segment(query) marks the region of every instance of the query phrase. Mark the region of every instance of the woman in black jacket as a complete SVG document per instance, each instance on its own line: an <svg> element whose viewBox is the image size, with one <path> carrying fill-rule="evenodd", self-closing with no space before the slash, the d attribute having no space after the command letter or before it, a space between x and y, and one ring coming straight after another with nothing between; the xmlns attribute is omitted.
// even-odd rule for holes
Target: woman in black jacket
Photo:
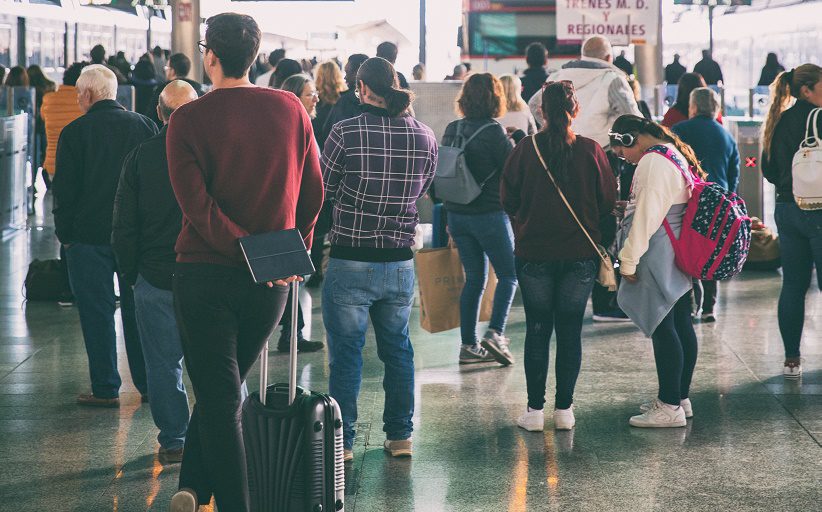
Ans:
<svg viewBox="0 0 822 512"><path fill-rule="evenodd" d="M474 74L465 82L457 102L459 112L465 118L448 124L443 139L443 145L464 145L464 153L468 168L482 190L479 196L467 205L445 201L448 229L456 245L466 274L466 281L460 298L461 339L460 364L476 363L496 360L505 365L513 364L513 360L504 331L510 307L517 284L514 256L513 233L510 221L502 206L500 198L500 178L506 161L513 148L504 128L494 120L505 113L505 94L501 82L490 73ZM490 323L480 345L476 332L480 303L488 274L489 258L497 275L498 280Z"/></svg>
<svg viewBox="0 0 822 512"><path fill-rule="evenodd" d="M798 207L793 194L792 160L805 136L807 121L813 109L822 107L822 67L812 64L804 64L790 71L779 74L771 86L772 96L771 106L766 119L763 140L763 154L762 167L764 177L776 186L777 192L775 219L780 237L783 282L778 305L778 322L785 350L784 377L797 379L801 374L800 343L804 324L805 296L811 282L812 269L816 266L819 286L822 290L822 210L808 210ZM817 119L817 129L822 133L822 114ZM797 100L794 105L785 110L793 97Z"/></svg>

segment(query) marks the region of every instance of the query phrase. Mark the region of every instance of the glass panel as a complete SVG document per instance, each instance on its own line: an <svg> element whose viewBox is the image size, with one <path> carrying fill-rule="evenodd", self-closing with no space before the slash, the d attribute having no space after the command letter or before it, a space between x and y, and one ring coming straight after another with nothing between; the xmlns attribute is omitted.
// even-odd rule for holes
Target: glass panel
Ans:
<svg viewBox="0 0 822 512"><path fill-rule="evenodd" d="M8 68L11 64L11 46L12 30L11 26L5 25L0 25L0 65Z"/></svg>

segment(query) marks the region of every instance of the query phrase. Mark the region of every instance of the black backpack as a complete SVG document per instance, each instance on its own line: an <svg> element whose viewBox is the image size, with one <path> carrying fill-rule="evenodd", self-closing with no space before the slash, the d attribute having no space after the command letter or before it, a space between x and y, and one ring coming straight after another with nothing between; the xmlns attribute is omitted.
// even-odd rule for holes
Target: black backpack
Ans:
<svg viewBox="0 0 822 512"><path fill-rule="evenodd" d="M68 272L64 262L58 259L42 260L35 259L30 264L25 280L24 299L31 301L55 301L72 297L68 276Z"/></svg>

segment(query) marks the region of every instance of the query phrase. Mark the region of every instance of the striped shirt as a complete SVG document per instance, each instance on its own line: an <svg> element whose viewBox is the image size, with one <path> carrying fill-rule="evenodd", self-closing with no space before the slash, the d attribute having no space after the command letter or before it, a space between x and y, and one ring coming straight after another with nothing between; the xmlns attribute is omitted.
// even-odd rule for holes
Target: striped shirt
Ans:
<svg viewBox="0 0 822 512"><path fill-rule="evenodd" d="M436 167L438 150L437 141L431 129L409 115L392 117L383 109L364 105L364 113L357 117L342 121L334 125L325 144L321 160L326 198L333 203L333 224L330 235L331 246L374 249L409 249L413 244L416 227L419 221L416 202L431 185Z"/></svg>

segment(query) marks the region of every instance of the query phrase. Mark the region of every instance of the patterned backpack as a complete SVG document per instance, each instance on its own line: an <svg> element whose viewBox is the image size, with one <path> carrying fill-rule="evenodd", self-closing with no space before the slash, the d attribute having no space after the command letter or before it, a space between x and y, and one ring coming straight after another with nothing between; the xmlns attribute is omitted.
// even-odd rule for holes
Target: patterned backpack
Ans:
<svg viewBox="0 0 822 512"><path fill-rule="evenodd" d="M691 171L669 147L658 145L648 149L646 153L657 153L669 159L680 171L692 191L691 197L687 204L678 241L667 221L663 223L674 249L677 267L690 276L703 280L721 280L728 279L741 271L747 257L751 241L751 223L744 200L736 194L729 192L717 184L703 181Z"/></svg>

